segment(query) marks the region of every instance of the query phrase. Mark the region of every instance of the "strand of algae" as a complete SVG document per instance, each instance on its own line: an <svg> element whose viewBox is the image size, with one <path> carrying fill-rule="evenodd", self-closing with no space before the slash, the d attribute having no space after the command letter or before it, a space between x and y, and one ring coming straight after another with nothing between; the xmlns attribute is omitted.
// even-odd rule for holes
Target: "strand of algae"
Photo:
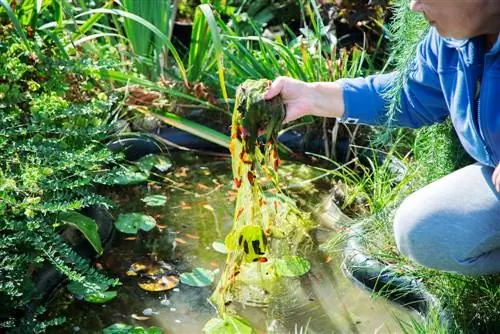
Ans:
<svg viewBox="0 0 500 334"><path fill-rule="evenodd" d="M270 84L270 80L247 80L238 87L232 121L230 147L232 162L233 181L238 191L232 231L227 236L225 242L228 252L225 268L218 285L211 298L212 303L216 306L220 317L210 320L204 327L205 333L252 333L253 330L243 318L231 314L226 306L235 301L245 303L237 288L245 284L254 284L263 290L266 297L272 297L273 289L281 276L300 276L309 270L309 262L299 255L304 254L311 244L308 231L313 225L308 215L300 211L292 200L280 191L277 171L280 165L277 144L277 136L285 116L285 109L279 96L269 101L264 101L263 96ZM263 151L258 142L260 129L265 129L263 136L265 140Z"/></svg>

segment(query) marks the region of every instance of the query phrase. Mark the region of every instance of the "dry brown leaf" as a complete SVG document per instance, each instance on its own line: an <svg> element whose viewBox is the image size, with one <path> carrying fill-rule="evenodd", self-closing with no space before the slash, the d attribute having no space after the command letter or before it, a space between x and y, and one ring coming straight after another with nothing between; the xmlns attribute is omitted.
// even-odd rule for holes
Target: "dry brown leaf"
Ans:
<svg viewBox="0 0 500 334"><path fill-rule="evenodd" d="M138 238L136 237L127 237L123 239L128 241L132 240L136 240Z"/></svg>
<svg viewBox="0 0 500 334"><path fill-rule="evenodd" d="M210 189L209 187L201 183L199 183L195 186L199 189L202 190L206 190Z"/></svg>
<svg viewBox="0 0 500 334"><path fill-rule="evenodd" d="M214 212L214 208L209 204L204 204L203 207L204 208L212 212Z"/></svg>
<svg viewBox="0 0 500 334"><path fill-rule="evenodd" d="M141 316L134 314L132 314L131 317L136 320L140 321L144 321L149 319L149 317L145 316Z"/></svg>
<svg viewBox="0 0 500 334"><path fill-rule="evenodd" d="M176 242L181 244L185 244L187 243L184 239L180 238L175 238L175 240Z"/></svg>
<svg viewBox="0 0 500 334"><path fill-rule="evenodd" d="M163 230L163 229L167 228L167 225L160 224L156 224L156 226L159 230Z"/></svg>
<svg viewBox="0 0 500 334"><path fill-rule="evenodd" d="M188 233L187 232L186 237L187 237L191 239L199 239L199 237L195 235Z"/></svg>

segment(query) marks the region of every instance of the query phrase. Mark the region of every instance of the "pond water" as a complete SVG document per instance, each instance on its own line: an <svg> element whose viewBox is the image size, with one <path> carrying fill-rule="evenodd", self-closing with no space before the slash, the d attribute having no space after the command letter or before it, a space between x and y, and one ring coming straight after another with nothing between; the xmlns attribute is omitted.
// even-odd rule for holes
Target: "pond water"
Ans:
<svg viewBox="0 0 500 334"><path fill-rule="evenodd" d="M105 304L94 304L77 300L65 289L60 290L49 307L51 315L65 316L67 320L63 326L51 329L49 333L100 333L102 329L115 323L123 323L143 327L158 326L166 333L201 333L205 323L217 314L208 300L223 269L226 255L218 252L212 247L213 241L222 241L231 228L236 194L233 185L229 160L211 157L202 159L191 154L176 158L175 167L163 179L162 183L150 183L144 186L119 188L110 195L120 206L115 215L122 213L139 212L154 216L158 226L150 232L142 232L134 236L117 233L112 249L95 264L110 276L119 278L123 285L116 287L119 296ZM261 307L236 305L240 315L247 319L258 332L291 333L393 333L401 332L396 319L406 320L418 317L405 309L381 298L375 299L346 278L340 269L340 258L330 258L316 249L311 255L311 271L299 279L287 278L288 293ZM173 266L178 272L185 272L197 267L218 271L213 285L205 287L192 287L181 283L171 290L159 292L149 292L138 287L138 276L130 276L126 273L135 262L149 266ZM306 181L319 176L320 172L304 165L286 162L282 167L282 177L291 195L298 200L303 207L310 208L319 205L328 194L328 183L322 179L312 182ZM167 195L167 204L161 207L148 207L140 199L153 194ZM319 245L332 232L320 227L312 233Z"/></svg>

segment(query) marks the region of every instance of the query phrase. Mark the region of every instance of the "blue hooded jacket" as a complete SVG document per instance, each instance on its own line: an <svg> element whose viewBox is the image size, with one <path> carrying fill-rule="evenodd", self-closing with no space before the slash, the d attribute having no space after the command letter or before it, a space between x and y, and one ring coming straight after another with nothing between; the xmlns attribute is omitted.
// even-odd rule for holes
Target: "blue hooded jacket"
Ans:
<svg viewBox="0 0 500 334"><path fill-rule="evenodd" d="M458 40L442 38L433 27L418 47L417 55L410 68L406 83L401 92L400 112L396 112L394 124L403 127L415 128L442 121L449 115L463 147L475 160L484 165L495 167L500 163L500 36L491 50L485 52L484 37L478 37L467 40ZM345 112L340 121L346 123L362 123L372 125L381 125L387 120L386 109L387 102L382 96L394 82L396 73L392 73L370 76L366 78L344 79L338 80L343 89Z"/></svg>

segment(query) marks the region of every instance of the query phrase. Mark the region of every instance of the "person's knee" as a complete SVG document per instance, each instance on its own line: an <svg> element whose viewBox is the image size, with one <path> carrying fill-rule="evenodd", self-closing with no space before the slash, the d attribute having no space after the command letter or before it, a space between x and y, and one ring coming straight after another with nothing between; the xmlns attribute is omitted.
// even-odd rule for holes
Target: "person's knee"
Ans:
<svg viewBox="0 0 500 334"><path fill-rule="evenodd" d="M418 241L422 239L422 227L423 221L419 207L418 201L411 195L403 201L397 210L396 213L393 224L394 235L397 246L402 255L409 257L413 259L420 249L421 248L417 246L422 243Z"/></svg>
<svg viewBox="0 0 500 334"><path fill-rule="evenodd" d="M436 221L442 218L427 201L425 194L417 192L406 198L401 204L396 212L393 224L394 233L396 244L401 254L407 257L418 264L430 267L434 267L439 266L439 261L436 256L436 251L440 251L439 258L451 256L451 254L447 254L448 248L440 242L443 238L442 232L440 226Z"/></svg>

